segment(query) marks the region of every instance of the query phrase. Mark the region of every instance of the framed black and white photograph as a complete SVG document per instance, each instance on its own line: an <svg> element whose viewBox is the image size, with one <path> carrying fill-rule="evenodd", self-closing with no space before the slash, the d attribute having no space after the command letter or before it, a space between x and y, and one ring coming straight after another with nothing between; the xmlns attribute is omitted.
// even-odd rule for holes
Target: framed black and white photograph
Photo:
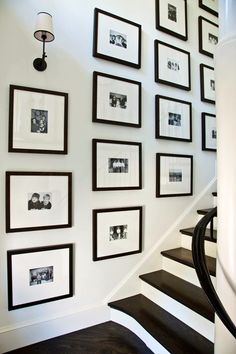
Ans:
<svg viewBox="0 0 236 354"><path fill-rule="evenodd" d="M155 82L190 91L191 89L190 63L190 53L186 51L171 45L155 39Z"/></svg>
<svg viewBox="0 0 236 354"><path fill-rule="evenodd" d="M93 56L125 65L131 66L137 68L141 68L141 25L126 19L107 12L97 8L94 9L94 28L93 51Z"/></svg>
<svg viewBox="0 0 236 354"><path fill-rule="evenodd" d="M200 16L199 19L199 52L203 54L213 58L215 52L216 46L218 43L218 25Z"/></svg>
<svg viewBox="0 0 236 354"><path fill-rule="evenodd" d="M66 93L13 85L10 85L9 100L9 138L8 151L11 152L57 154L67 154L68 114L68 94Z"/></svg>
<svg viewBox="0 0 236 354"><path fill-rule="evenodd" d="M167 197L188 196L193 194L193 155L183 155L160 153L156 153L156 197Z"/></svg>
<svg viewBox="0 0 236 354"><path fill-rule="evenodd" d="M92 159L92 167L93 171L92 186L93 191L110 190L117 190L142 189L142 144L138 142L96 139L93 139L92 144L92 150L93 154Z"/></svg>
<svg viewBox="0 0 236 354"><path fill-rule="evenodd" d="M176 140L190 142L192 141L192 106L191 102L176 99L169 97L164 96L156 95L155 99L156 107L156 138L161 139Z"/></svg>
<svg viewBox="0 0 236 354"><path fill-rule="evenodd" d="M93 122L111 124L127 126L141 128L141 82L131 80L116 76L106 74L98 72L93 72Z"/></svg>
<svg viewBox="0 0 236 354"><path fill-rule="evenodd" d="M218 0L199 0L199 7L214 15L218 17Z"/></svg>
<svg viewBox="0 0 236 354"><path fill-rule="evenodd" d="M156 0L156 27L157 29L176 37L185 41L188 39L187 15L187 0Z"/></svg>
<svg viewBox="0 0 236 354"><path fill-rule="evenodd" d="M125 256L142 252L142 206L136 207L113 208L109 209L99 209L93 210L93 260L95 261L118 257Z"/></svg>
<svg viewBox="0 0 236 354"><path fill-rule="evenodd" d="M53 301L59 300L73 296L73 244L65 244L63 245L59 245L42 247L11 250L7 251L8 277L8 307L9 311Z"/></svg>
<svg viewBox="0 0 236 354"><path fill-rule="evenodd" d="M68 172L24 172L8 171L6 174L6 233L51 229L72 227L72 173Z"/></svg>
<svg viewBox="0 0 236 354"><path fill-rule="evenodd" d="M207 113L203 112L205 113L202 113L202 150L209 151L216 151L217 147L217 139L216 120L216 115Z"/></svg>
<svg viewBox="0 0 236 354"><path fill-rule="evenodd" d="M210 66L204 64L200 64L200 89L201 99L202 101L210 103L215 104L215 81L214 68Z"/></svg>

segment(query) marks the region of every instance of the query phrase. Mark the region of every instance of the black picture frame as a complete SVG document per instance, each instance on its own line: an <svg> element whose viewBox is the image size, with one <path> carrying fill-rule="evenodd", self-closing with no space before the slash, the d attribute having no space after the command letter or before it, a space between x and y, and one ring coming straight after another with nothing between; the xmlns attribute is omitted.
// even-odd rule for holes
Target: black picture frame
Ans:
<svg viewBox="0 0 236 354"><path fill-rule="evenodd" d="M172 97L165 96L159 95L155 95L155 120L156 124L155 135L156 139L160 139L171 140L179 141L192 142L192 103L187 101L176 99Z"/></svg>
<svg viewBox="0 0 236 354"><path fill-rule="evenodd" d="M155 64L155 82L163 84L184 90L189 91L191 90L191 80L190 57L190 53L184 50L174 46L158 40L154 40ZM163 66L163 61L167 64ZM178 60L175 59L178 58Z"/></svg>
<svg viewBox="0 0 236 354"><path fill-rule="evenodd" d="M96 57L132 67L139 69L141 66L141 32L142 26L134 22L100 9L96 8L94 10L94 25L93 48L93 56ZM102 34L102 30L107 32L107 38L110 38L109 42L103 43L100 37L100 30ZM108 27L109 25L109 20L110 20L110 23L113 19L113 28ZM104 21L104 17L109 18L109 19Z"/></svg>
<svg viewBox="0 0 236 354"><path fill-rule="evenodd" d="M6 233L32 231L53 229L66 228L72 227L72 172L36 172L14 171L6 171L6 197L5 201L6 213Z"/></svg>
<svg viewBox="0 0 236 354"><path fill-rule="evenodd" d="M107 74L95 71L93 74L93 98L92 121L98 123L118 125L126 126L130 127L141 128L142 100L141 98L142 92L142 83L140 82L117 76ZM115 104L112 104L114 100L115 98ZM135 104L135 106L130 106Z"/></svg>
<svg viewBox="0 0 236 354"><path fill-rule="evenodd" d="M214 72L214 68L208 65L202 64L200 64L200 89L201 101L213 104L215 104L215 83Z"/></svg>
<svg viewBox="0 0 236 354"><path fill-rule="evenodd" d="M217 135L216 124L216 116L217 115L204 112L203 111L201 116L202 136L202 150L205 151L217 151L216 144Z"/></svg>
<svg viewBox="0 0 236 354"><path fill-rule="evenodd" d="M188 31L187 10L187 0L177 0L178 4L172 4L170 0L156 0L156 29L164 32L168 34L176 37L184 41L188 41ZM178 21L177 13L184 14L184 21ZM175 7L178 5L178 8Z"/></svg>
<svg viewBox="0 0 236 354"><path fill-rule="evenodd" d="M58 154L68 154L68 93L16 85L10 85L9 90L9 127L8 152L23 153Z"/></svg>
<svg viewBox="0 0 236 354"><path fill-rule="evenodd" d="M203 54L212 58L214 57L215 47L218 42L218 28L219 26L213 22L201 16L200 15L198 19L199 33L199 52Z"/></svg>
<svg viewBox="0 0 236 354"><path fill-rule="evenodd" d="M156 197L172 197L191 196L193 193L193 155L186 155L163 153L156 153ZM180 163L177 166L177 160Z"/></svg>
<svg viewBox="0 0 236 354"><path fill-rule="evenodd" d="M137 206L133 207L114 208L98 209L93 210L93 261L97 261L136 254L142 252L142 206ZM112 221L112 214L116 215L115 221ZM132 246L127 243L132 241Z"/></svg>
<svg viewBox="0 0 236 354"><path fill-rule="evenodd" d="M73 296L73 244L65 244L59 245L11 250L7 250L7 263L8 285L8 310L10 311L36 305L42 304L48 302L61 300ZM54 287L50 292L55 292L54 296L48 296L48 289L45 289L52 284ZM47 282L47 287L43 287L41 286ZM42 267L42 263L43 259L45 263L44 267ZM61 257L62 253L64 257ZM55 276L57 273L57 279Z"/></svg>
<svg viewBox="0 0 236 354"><path fill-rule="evenodd" d="M99 191L124 190L142 189L142 143L136 142L112 140L98 139L92 139L92 191Z"/></svg>
<svg viewBox="0 0 236 354"><path fill-rule="evenodd" d="M215 16L218 17L218 11L216 11L212 6L211 8L211 3L209 3L209 0L199 0L199 7L203 9L209 13L210 13Z"/></svg>

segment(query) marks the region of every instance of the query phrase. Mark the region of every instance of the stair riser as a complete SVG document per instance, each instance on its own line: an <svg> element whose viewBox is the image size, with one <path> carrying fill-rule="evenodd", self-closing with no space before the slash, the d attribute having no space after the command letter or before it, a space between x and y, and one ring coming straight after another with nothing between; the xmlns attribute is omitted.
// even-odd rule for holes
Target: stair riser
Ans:
<svg viewBox="0 0 236 354"><path fill-rule="evenodd" d="M162 292L143 281L142 280L141 289L141 293L155 303L189 326L208 339L214 343L214 324L210 321L195 312Z"/></svg>
<svg viewBox="0 0 236 354"><path fill-rule="evenodd" d="M197 286L200 286L195 270L195 269L173 260L165 257L161 257L163 258L162 262L162 269L166 270L166 271L171 273L176 276L181 278ZM212 280L214 287L216 282L216 281L215 277L211 276L211 280Z"/></svg>
<svg viewBox="0 0 236 354"><path fill-rule="evenodd" d="M134 333L146 344L149 349L153 351L154 354L170 354L170 352L166 350L163 346L152 337L139 323L130 316L120 311L113 309L111 309L111 320L120 324L124 326L130 330Z"/></svg>
<svg viewBox="0 0 236 354"><path fill-rule="evenodd" d="M217 230L217 218L214 218L213 223L213 229L216 230ZM197 221L198 223L204 216L204 215L198 214ZM210 227L210 225L207 226Z"/></svg>
<svg viewBox="0 0 236 354"><path fill-rule="evenodd" d="M216 207L217 205L217 198L215 195L213 198L213 207Z"/></svg>
<svg viewBox="0 0 236 354"><path fill-rule="evenodd" d="M216 243L207 241L205 241L205 253L208 257L209 256L216 258L216 250L217 246ZM184 248L191 250L192 248L192 238L191 236L183 235L181 237L181 246Z"/></svg>

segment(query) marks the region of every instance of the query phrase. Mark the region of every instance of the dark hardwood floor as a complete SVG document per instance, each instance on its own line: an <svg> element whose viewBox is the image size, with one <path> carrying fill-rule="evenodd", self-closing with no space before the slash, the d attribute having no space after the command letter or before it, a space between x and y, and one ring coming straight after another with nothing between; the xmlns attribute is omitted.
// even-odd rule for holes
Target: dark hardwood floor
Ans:
<svg viewBox="0 0 236 354"><path fill-rule="evenodd" d="M61 336L35 344L23 348L8 352L8 353L23 354L33 353L34 354L153 354L140 339L126 328L116 323L110 321L102 324Z"/></svg>

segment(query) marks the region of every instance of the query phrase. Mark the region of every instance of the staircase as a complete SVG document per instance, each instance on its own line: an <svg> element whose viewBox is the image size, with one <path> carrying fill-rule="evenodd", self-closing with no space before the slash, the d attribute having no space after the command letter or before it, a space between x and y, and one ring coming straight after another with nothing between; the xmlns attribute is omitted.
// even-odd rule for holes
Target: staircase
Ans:
<svg viewBox="0 0 236 354"><path fill-rule="evenodd" d="M214 353L214 311L200 285L196 275L192 258L191 243L194 227L180 230L181 242L181 247L173 249L162 251L161 254L163 258L162 269L146 274L140 275L141 287L141 293L133 296L109 303L111 310L111 319L127 327L139 336L155 354L209 354ZM207 265L213 283L215 283L216 267L216 245L217 231L208 229L207 228L205 236L205 252L207 256ZM199 215L205 215L210 209L203 209L197 211ZM216 198L216 193L212 193L215 200Z"/></svg>

